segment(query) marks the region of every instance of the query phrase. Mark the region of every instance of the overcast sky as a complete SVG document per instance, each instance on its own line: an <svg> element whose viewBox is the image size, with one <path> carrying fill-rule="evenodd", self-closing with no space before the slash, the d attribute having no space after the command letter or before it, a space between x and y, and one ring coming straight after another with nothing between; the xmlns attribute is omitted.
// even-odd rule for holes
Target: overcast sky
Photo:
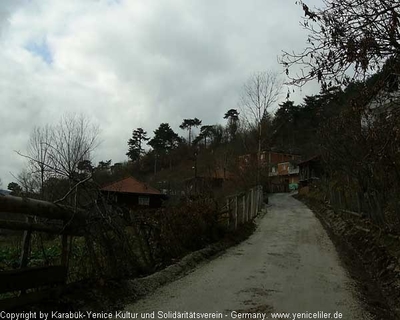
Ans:
<svg viewBox="0 0 400 320"><path fill-rule="evenodd" d="M13 150L24 152L33 127L56 122L66 112L83 112L100 126L102 142L95 154L95 161L112 159L113 163L126 160L127 142L133 129L141 126L151 135L161 122L168 122L180 134L185 134L178 128L183 118L200 118L204 124L224 123L223 116L228 109L238 107L243 83L256 71L283 71L277 60L282 50L299 50L305 46L306 35L299 25L303 10L291 0L46 0L0 0L0 113L1 128L0 145L0 175L4 188L14 179L10 173L17 175L25 163ZM318 93L318 84L312 84L291 96L297 103L307 94ZM319 4L318 0L308 1L312 5Z"/></svg>

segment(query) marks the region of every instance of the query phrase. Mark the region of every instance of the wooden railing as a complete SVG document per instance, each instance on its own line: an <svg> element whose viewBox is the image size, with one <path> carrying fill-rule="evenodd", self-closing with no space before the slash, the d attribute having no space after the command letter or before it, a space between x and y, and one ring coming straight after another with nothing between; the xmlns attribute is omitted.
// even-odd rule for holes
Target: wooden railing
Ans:
<svg viewBox="0 0 400 320"><path fill-rule="evenodd" d="M83 235L83 226L88 222L88 212L82 210L38 200L9 196L0 196L0 213L8 213L8 217L17 214L25 216L25 221L18 221L10 219L0 221L0 229L18 230L23 232L21 250L18 269L4 271L0 271L0 295L12 293L13 297L0 299L0 310L6 310L31 303L35 303L50 297L54 297L61 292L67 280L69 260L71 249L72 237ZM227 197L222 213L222 222L232 231L236 230L242 225L254 219L261 210L263 203L263 191L260 185L245 192ZM60 236L61 246L61 255L58 265L38 267L29 266L29 257L33 232L42 232Z"/></svg>
<svg viewBox="0 0 400 320"><path fill-rule="evenodd" d="M226 205L224 208L223 213L227 213L227 226L231 231L237 230L239 226L248 222L252 220L257 216L261 209L263 204L263 190L261 186L256 186L245 192L233 195L226 198Z"/></svg>
<svg viewBox="0 0 400 320"><path fill-rule="evenodd" d="M25 216L25 221L4 220L0 220L0 229L18 230L23 231L21 250L18 269L5 271L0 271L0 294L16 292L17 296L0 300L0 310L4 310L13 308L30 303L34 303L39 301L60 291L60 287L66 282L68 270L68 265L70 246L70 237L83 235L80 227L87 217L86 211L65 206L58 205L48 202L33 199L10 196L4 196L0 195L0 213L21 214ZM61 250L60 265L40 267L29 267L29 256L31 245L32 232L42 232L55 235L60 235L61 239ZM48 289L27 293L27 290L41 288L46 288ZM41 222L45 219L46 223Z"/></svg>

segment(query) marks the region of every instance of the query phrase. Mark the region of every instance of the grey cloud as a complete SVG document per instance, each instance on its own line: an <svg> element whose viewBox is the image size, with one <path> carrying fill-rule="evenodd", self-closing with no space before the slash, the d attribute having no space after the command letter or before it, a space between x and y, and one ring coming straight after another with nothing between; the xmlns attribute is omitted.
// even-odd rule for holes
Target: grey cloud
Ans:
<svg viewBox="0 0 400 320"><path fill-rule="evenodd" d="M242 85L253 72L267 70L282 71L276 60L282 49L300 49L305 42L304 32L297 26L302 10L291 1L272 0L234 1L229 0L211 1L119 1L110 5L109 1L64 1L59 2L49 1L35 1L36 11L32 13L25 2L20 6L18 23L8 29L0 45L0 55L7 66L0 73L0 116L4 133L0 142L2 164L0 174L4 184L12 179L7 171L18 172L21 168L21 160L17 158L11 149L24 149L30 131L34 125L56 122L61 114L68 111L84 112L100 125L102 143L96 153L96 160L109 159L120 161L126 159L126 143L133 129L140 126L150 133L162 122L169 122L180 134L185 135L178 127L183 118L198 117L208 124L225 122L222 118L225 111L238 106ZM32 41L45 38L52 54L52 64L48 65L40 58L23 49L27 38ZM316 92L318 86L312 85L302 92L297 91L293 97L300 102L302 94ZM17 9L12 4L8 1L10 8Z"/></svg>
<svg viewBox="0 0 400 320"><path fill-rule="evenodd" d="M8 24L10 15L20 6L22 5L24 1L22 0L2 0L0 4L0 32L2 32L4 27L5 28Z"/></svg>

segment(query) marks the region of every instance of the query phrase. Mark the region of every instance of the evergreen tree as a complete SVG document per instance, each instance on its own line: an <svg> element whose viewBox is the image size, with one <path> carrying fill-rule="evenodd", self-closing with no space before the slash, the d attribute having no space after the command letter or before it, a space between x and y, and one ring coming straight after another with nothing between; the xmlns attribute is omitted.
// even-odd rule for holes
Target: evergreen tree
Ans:
<svg viewBox="0 0 400 320"><path fill-rule="evenodd" d="M18 196L22 193L22 188L18 183L12 182L10 183L9 183L7 188L11 191L11 195Z"/></svg>
<svg viewBox="0 0 400 320"><path fill-rule="evenodd" d="M204 142L204 146L207 147L207 141L213 136L214 132L214 126L212 125L205 125L200 128L200 133L193 141L194 144L196 144L203 140Z"/></svg>
<svg viewBox="0 0 400 320"><path fill-rule="evenodd" d="M159 127L154 132L154 137L147 143L152 147L154 151L154 173L158 172L157 171L157 161L158 157L161 157L161 160L165 159L167 155L169 158L169 164L171 168L172 165L171 151L178 147L179 143L181 142L181 138L175 133L168 123L161 123Z"/></svg>
<svg viewBox="0 0 400 320"><path fill-rule="evenodd" d="M239 113L236 109L231 109L227 111L224 116L224 119L228 119L228 129L231 141L232 140L234 140L238 129Z"/></svg>
<svg viewBox="0 0 400 320"><path fill-rule="evenodd" d="M189 134L189 139L188 141L190 147L192 140L192 129L193 127L197 127L201 125L202 121L197 118L192 118L194 119L184 119L180 127L183 130L188 130Z"/></svg>
<svg viewBox="0 0 400 320"><path fill-rule="evenodd" d="M177 133L175 133L168 123L161 123L159 127L154 132L154 137L147 143L159 154L168 154L172 149L176 148L181 139L180 138Z"/></svg>
<svg viewBox="0 0 400 320"><path fill-rule="evenodd" d="M147 132L142 129L142 128L138 128L132 132L132 137L133 138L129 139L128 144L129 148L127 153L126 154L130 159L132 162L139 160L141 155L144 150L142 147L142 142L150 140L147 136Z"/></svg>

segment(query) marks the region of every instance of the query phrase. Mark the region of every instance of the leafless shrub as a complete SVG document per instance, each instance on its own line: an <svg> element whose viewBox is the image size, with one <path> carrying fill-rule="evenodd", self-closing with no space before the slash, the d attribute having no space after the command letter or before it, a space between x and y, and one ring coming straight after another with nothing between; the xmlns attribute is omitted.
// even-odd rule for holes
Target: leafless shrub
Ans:
<svg viewBox="0 0 400 320"><path fill-rule="evenodd" d="M151 254L151 258L156 266L168 264L172 261L181 257L189 252L200 249L209 244L214 242L222 237L224 232L218 222L219 214L213 202L203 199L199 199L185 205L183 205L160 209L155 211L149 211L145 210L137 212L133 215L133 220L139 227Z"/></svg>

